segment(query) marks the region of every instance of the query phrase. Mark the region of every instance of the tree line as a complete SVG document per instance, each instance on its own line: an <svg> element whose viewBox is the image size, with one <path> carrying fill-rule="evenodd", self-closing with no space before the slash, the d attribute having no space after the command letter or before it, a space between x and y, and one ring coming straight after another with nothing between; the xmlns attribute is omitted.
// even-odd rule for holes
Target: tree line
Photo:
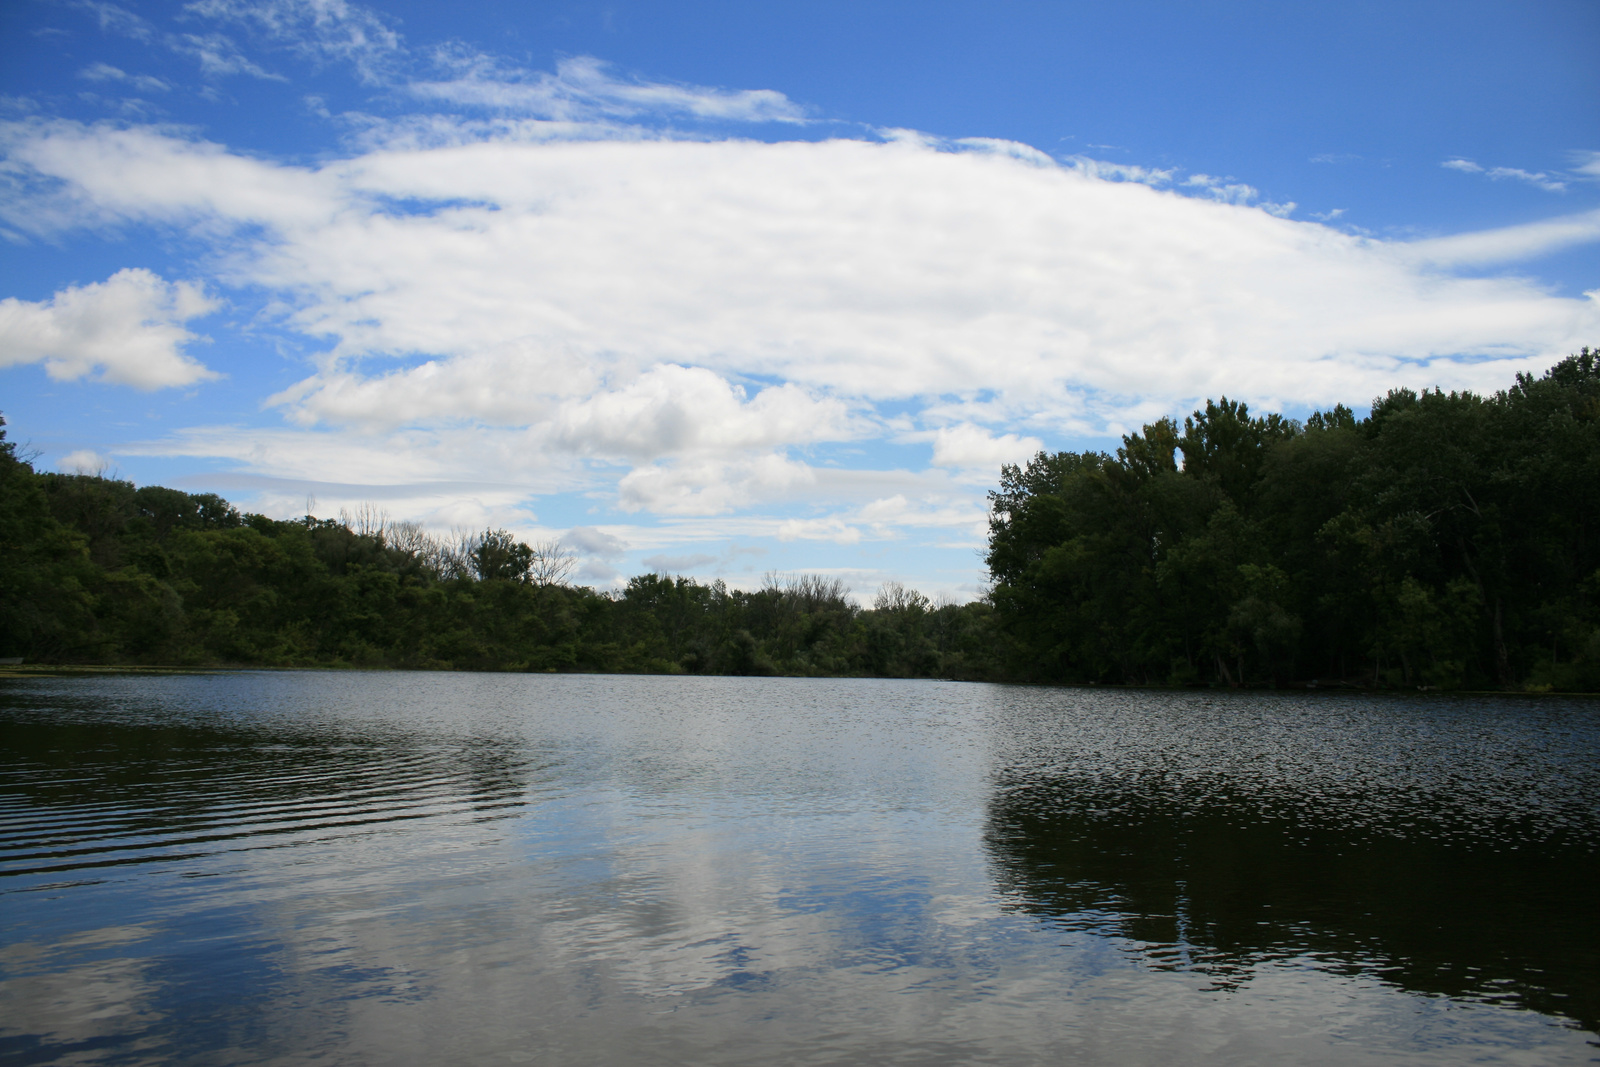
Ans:
<svg viewBox="0 0 1600 1067"><path fill-rule="evenodd" d="M1299 422L1274 414L1253 417L1244 403L1211 400L1179 424L1167 417L1126 436L1116 454L1061 452L1003 468L1000 488L991 494L990 595L1013 675L1061 681L1241 685L1336 683L1407 687L1600 690L1600 354L1587 348L1538 377L1519 375L1511 388L1483 398L1468 392L1391 390L1361 419L1342 405Z"/></svg>
<svg viewBox="0 0 1600 1067"><path fill-rule="evenodd" d="M813 575L770 575L756 591L658 574L639 575L614 594L568 584L573 558L553 542L529 545L501 529L434 537L417 524L392 522L368 509L336 519L281 520L240 512L223 498L87 474L36 472L6 436L0 418L0 656L67 664L334 666L442 669L979 678L999 676L988 604L935 604L916 591L888 582L868 610L857 606L841 581Z"/></svg>
<svg viewBox="0 0 1600 1067"><path fill-rule="evenodd" d="M281 520L241 512L222 498L94 475L37 472L0 428L0 656L54 663L305 666L918 677L1150 685L1335 685L1600 690L1600 355L1586 348L1537 378L1525 375L1494 396L1393 389L1363 419L1341 406L1299 422L1222 398L1182 420L1163 418L1124 438L1115 454L1059 452L1003 468L991 501L988 596L967 604L941 604L892 582L864 609L833 578L772 575L755 591L660 574L639 575L609 594L569 583L573 559L554 542L527 544L501 529L438 537L365 509L354 516Z"/></svg>

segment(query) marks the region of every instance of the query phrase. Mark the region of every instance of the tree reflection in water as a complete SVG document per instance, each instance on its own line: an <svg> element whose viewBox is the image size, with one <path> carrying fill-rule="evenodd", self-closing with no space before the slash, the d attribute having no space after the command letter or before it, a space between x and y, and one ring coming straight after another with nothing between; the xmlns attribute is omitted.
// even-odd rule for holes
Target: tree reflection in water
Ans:
<svg viewBox="0 0 1600 1067"><path fill-rule="evenodd" d="M1258 964L1297 958L1334 971L1372 975L1414 992L1514 1005L1571 1019L1584 1029L1600 1029L1600 911L1595 905L1600 876L1594 822L1551 826L1488 818L1433 795L1433 810L1398 813L1391 797L1363 797L1356 788L1332 798L1282 787L1257 792L1230 775L1175 781L1158 771L1132 775L1124 769L1100 776L1083 770L1003 777L991 803L986 838L999 891L1017 907L1069 926L1091 928L1128 938L1153 968L1200 970L1223 989L1249 982Z"/></svg>

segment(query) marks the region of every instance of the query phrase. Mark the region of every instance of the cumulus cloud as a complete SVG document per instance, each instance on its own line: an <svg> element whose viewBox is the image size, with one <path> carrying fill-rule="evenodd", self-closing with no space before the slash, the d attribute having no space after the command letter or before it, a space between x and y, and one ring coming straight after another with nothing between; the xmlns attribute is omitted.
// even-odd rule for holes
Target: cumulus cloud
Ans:
<svg viewBox="0 0 1600 1067"><path fill-rule="evenodd" d="M1037 437L1022 437L1015 433L1007 433L997 436L982 428L971 424L940 428L932 433L934 465L943 467L978 468L993 471L1007 463L1024 463L1043 449L1043 442Z"/></svg>
<svg viewBox="0 0 1600 1067"><path fill-rule="evenodd" d="M103 381L147 390L186 385L218 376L182 351L184 345L198 338L182 325L218 306L197 286L187 282L169 283L145 269L122 269L104 282L63 289L46 301L0 300L0 367L42 362L52 379L75 380L92 374Z"/></svg>
<svg viewBox="0 0 1600 1067"><path fill-rule="evenodd" d="M85 0L104 29L192 59L209 76L282 77L264 62L343 63L379 94L388 117L345 114L343 153L292 165L163 126L34 120L0 125L0 214L13 236L55 241L83 227L108 236L140 226L199 244L214 287L263 297L252 328L317 352L299 381L266 400L287 426L199 426L124 451L228 459L258 490L255 507L295 514L313 491L326 510L372 500L437 527L536 529L529 499L557 493L600 516L616 504L638 525L574 526L563 535L590 579L613 582L627 558L676 571L710 564L730 536L897 548L982 544L985 488L1000 468L1070 435L1114 435L1222 392L1264 407L1363 402L1394 384L1496 388L1600 335L1600 295L1558 297L1529 280L1471 273L1600 239L1600 211L1421 241L1378 240L1329 228L1338 208L1299 222L1245 180L1073 156L1062 160L1019 142L850 127L851 136L769 143L727 135L731 123L808 124L808 109L778 92L654 81L579 55L542 72L459 45L411 49L390 19L349 0L190 0L169 31L109 0ZM198 381L212 373L185 353L188 321L212 306L199 288L127 271L40 302L0 301L0 336L8 362L44 362L52 375L156 386ZM1581 152L1559 173L1446 161L1463 174L1551 189L1600 177L1600 153ZM160 93L167 83L100 62L78 71L91 86Z"/></svg>
<svg viewBox="0 0 1600 1067"><path fill-rule="evenodd" d="M861 432L853 424L846 406L837 399L818 398L793 385L770 386L746 401L744 391L705 368L666 365L650 369L624 387L565 402L554 414L554 438L564 446L585 453L642 458L707 450L717 451L780 447L822 440L844 440Z"/></svg>
<svg viewBox="0 0 1600 1067"><path fill-rule="evenodd" d="M671 435L672 388L711 390L751 374L795 387L768 402L797 411L827 398L871 400L994 391L1013 414L1091 415L1123 410L1130 396L1175 401L1222 389L1264 400L1360 399L1419 363L1448 384L1486 385L1593 336L1595 302L1554 297L1516 279L1457 278L1436 270L1478 238L1405 244L1364 239L1241 205L1199 199L986 151L959 152L903 142L480 141L437 148L380 149L315 168L280 165L152 129L114 129L62 123L10 128L8 162L32 191L4 205L16 227L154 221L243 235L228 280L284 294L293 328L332 341L333 360L279 401L313 422L359 422L382 413L502 421L554 417L528 397L569 401L562 432L623 447L607 414L655 403L657 433ZM1545 233L1532 226L1487 239L1501 257L1533 254L1562 241L1593 239L1585 216ZM392 371L353 362L375 355L409 361ZM850 424L838 408L818 416L837 434ZM1508 358L1502 366L1450 361L1456 354ZM402 199L423 207L397 214Z"/></svg>
<svg viewBox="0 0 1600 1067"><path fill-rule="evenodd" d="M103 475L111 466L109 458L102 454L88 449L79 449L65 455L57 462L57 469L64 472L77 474Z"/></svg>
<svg viewBox="0 0 1600 1067"><path fill-rule="evenodd" d="M622 539L604 530L593 527L581 526L569 530L561 537L562 543L583 554L603 559L618 559L628 551L628 544Z"/></svg>
<svg viewBox="0 0 1600 1067"><path fill-rule="evenodd" d="M618 502L626 511L644 511L665 515L710 515L727 513L753 504L783 498L796 489L813 485L817 477L809 465L774 452L734 458L710 458L654 463L633 468L618 481Z"/></svg>
<svg viewBox="0 0 1600 1067"><path fill-rule="evenodd" d="M285 330L326 342L326 353L304 379L270 400L303 430L231 440L221 428L181 443L307 478L331 457L378 480L464 477L472 467L545 492L611 480L623 509L668 516L719 515L839 488L803 451L873 437L930 442L935 466L973 472L1028 458L1051 433L1117 433L1219 392L1261 405L1361 403L1394 384L1491 388L1577 348L1600 332L1597 299L1554 296L1524 279L1459 275L1479 263L1511 261L1600 237L1600 213L1420 242L1379 241L1288 218L1243 182L1054 160L1008 141L945 142L915 135L784 142L675 137L581 117L678 101L598 72L565 66L544 81L546 119L460 120L442 116L371 127L361 149L316 165L279 164L167 129L24 121L0 129L9 183L0 211L14 228L51 238L75 227L164 226L218 243L222 283L271 293ZM784 536L858 537L878 520L846 514L790 520Z"/></svg>
<svg viewBox="0 0 1600 1067"><path fill-rule="evenodd" d="M971 499L956 500L922 497L913 502L904 493L874 500L858 510L855 520L872 526L880 536L903 527L933 527L972 526L982 529L986 525L987 511L983 506L975 506Z"/></svg>

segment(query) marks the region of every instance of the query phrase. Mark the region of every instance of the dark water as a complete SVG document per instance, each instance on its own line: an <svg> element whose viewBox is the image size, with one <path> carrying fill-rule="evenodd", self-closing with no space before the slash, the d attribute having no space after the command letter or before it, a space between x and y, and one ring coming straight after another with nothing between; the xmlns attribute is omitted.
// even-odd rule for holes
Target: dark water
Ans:
<svg viewBox="0 0 1600 1067"><path fill-rule="evenodd" d="M1600 1055L1600 703L1031 689L919 682L417 674L262 674L12 680L0 683L0 1061L22 1063L636 1064L895 1063L1251 1064L1588 1063Z"/></svg>

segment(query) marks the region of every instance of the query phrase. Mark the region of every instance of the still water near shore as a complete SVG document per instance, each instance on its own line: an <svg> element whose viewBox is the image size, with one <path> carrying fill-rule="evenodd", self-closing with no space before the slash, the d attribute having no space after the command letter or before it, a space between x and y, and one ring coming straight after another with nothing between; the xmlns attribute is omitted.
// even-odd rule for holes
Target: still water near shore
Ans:
<svg viewBox="0 0 1600 1067"><path fill-rule="evenodd" d="M1580 701L1060 689L863 680L267 672L153 677L19 678L0 682L0 1059L11 1063L1073 1064L1577 1063L1600 1055L1600 704Z"/></svg>

